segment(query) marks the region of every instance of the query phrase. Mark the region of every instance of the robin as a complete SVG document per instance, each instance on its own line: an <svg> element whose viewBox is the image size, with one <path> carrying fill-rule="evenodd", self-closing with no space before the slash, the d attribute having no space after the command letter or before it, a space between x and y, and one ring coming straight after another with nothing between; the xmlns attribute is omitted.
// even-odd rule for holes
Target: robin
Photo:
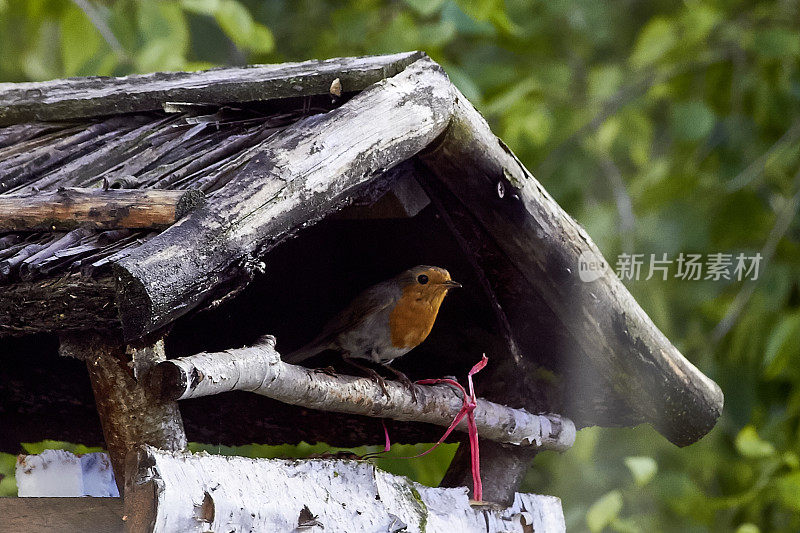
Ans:
<svg viewBox="0 0 800 533"><path fill-rule="evenodd" d="M442 302L450 289L460 287L460 283L452 280L448 271L439 267L420 265L403 272L395 277L372 286L357 296L348 306L329 321L317 338L298 350L284 357L285 362L298 363L327 350L334 350L341 353L345 361L367 373L377 381L386 394L384 379L373 370L356 363L353 359L365 359L382 365L395 374L416 397L411 381L401 372L389 366L390 362L412 350L426 339L433 326Z"/></svg>

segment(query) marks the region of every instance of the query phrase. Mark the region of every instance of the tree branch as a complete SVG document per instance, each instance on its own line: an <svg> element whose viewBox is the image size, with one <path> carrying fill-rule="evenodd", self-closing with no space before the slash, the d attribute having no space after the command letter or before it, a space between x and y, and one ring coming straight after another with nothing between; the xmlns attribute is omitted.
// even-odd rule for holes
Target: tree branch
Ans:
<svg viewBox="0 0 800 533"><path fill-rule="evenodd" d="M459 392L448 386L417 386L417 402L413 401L410 394L396 382L387 382L388 397L383 394L379 385L370 379L341 375L334 376L283 362L275 348L274 336L261 337L256 345L214 353L203 353L158 363L148 376L149 387L164 401L186 399L236 390L249 391L290 404L321 410L449 426L463 404ZM522 409L515 409L480 399L474 413L480 437L496 441L561 451L568 449L574 443L575 427L571 420L552 414L534 415ZM467 431L466 420L455 428L461 431Z"/></svg>
<svg viewBox="0 0 800 533"><path fill-rule="evenodd" d="M107 190L88 188L70 188L50 191L9 195L0 195L0 231L38 231L71 230L81 226L103 229L136 228L166 228L193 209L204 202L204 194L198 190L124 189Z"/></svg>

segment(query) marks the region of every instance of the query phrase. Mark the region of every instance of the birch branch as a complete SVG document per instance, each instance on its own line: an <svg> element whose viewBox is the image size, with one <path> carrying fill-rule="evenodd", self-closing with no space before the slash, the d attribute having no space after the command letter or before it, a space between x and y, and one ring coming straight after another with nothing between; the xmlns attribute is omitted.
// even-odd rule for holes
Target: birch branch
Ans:
<svg viewBox="0 0 800 533"><path fill-rule="evenodd" d="M152 369L147 379L150 387L164 401L179 400L222 393L235 390L248 391L290 404L320 410L449 426L463 405L461 393L448 385L426 386L417 385L417 403L402 385L390 381L386 383L388 395L384 395L379 385L370 379L341 375L334 376L283 362L275 348L275 337L264 336L253 346L213 353L203 353L161 362ZM563 451L571 447L575 438L575 427L572 421L555 414L534 414L480 399L474 412L479 434L484 439L551 450ZM467 432L465 419L455 429Z"/></svg>

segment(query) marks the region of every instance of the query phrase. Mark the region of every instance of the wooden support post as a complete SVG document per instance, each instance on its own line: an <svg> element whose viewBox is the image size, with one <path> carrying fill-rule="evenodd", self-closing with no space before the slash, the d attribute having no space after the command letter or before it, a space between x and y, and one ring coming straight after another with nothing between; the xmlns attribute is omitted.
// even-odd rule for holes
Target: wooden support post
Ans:
<svg viewBox="0 0 800 533"><path fill-rule="evenodd" d="M522 447L504 444L484 439L480 439L480 453L481 475L484 500L502 505L509 505L513 502L515 494L518 490L531 462L539 450L532 447ZM469 439L463 438L460 443L459 447L440 485L444 487L467 487L472 497L473 478L471 473L470 452Z"/></svg>
<svg viewBox="0 0 800 533"><path fill-rule="evenodd" d="M160 402L138 383L137 376L141 378L148 368L161 360L165 360L163 338L143 348L132 348L126 352L121 341L115 341L98 334L81 333L61 338L60 354L81 358L86 361L105 440L120 493L124 486L125 459L128 452L138 446L147 444L169 451L185 450L187 442L182 421L177 404L173 402Z"/></svg>
<svg viewBox="0 0 800 533"><path fill-rule="evenodd" d="M187 213L204 202L204 194L198 190L128 189L102 189L68 188L54 191L41 191L32 193L0 195L0 231L52 231L71 230L80 227L107 230L125 228L146 228L161 229L171 225Z"/></svg>

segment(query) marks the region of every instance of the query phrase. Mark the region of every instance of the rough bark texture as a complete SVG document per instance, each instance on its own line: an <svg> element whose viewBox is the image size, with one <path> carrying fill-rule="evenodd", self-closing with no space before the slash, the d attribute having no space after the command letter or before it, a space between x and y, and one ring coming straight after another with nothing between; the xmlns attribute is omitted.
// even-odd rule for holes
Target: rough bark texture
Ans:
<svg viewBox="0 0 800 533"><path fill-rule="evenodd" d="M40 498L0 498L0 513L3 530L10 533L51 533L55 531L62 533L120 533L124 532L123 509L123 502L121 498L97 498L44 497Z"/></svg>
<svg viewBox="0 0 800 533"><path fill-rule="evenodd" d="M517 532L558 533L566 531L560 500L552 496L517 494L511 506L470 505L465 489L431 488L379 470L369 463L349 460L263 460L233 457L169 453L147 447L131 454L126 473L125 513L127 530L136 532L209 531L282 531L413 532Z"/></svg>
<svg viewBox="0 0 800 533"><path fill-rule="evenodd" d="M157 73L116 78L94 77L23 83L0 83L0 126L36 120L65 120L103 115L159 110L168 102L191 103L236 103L268 100L328 93L334 79L339 78L343 92L359 91L380 80L395 75L421 55L418 51L384 56L346 58L233 68L223 68L200 72Z"/></svg>
<svg viewBox="0 0 800 533"><path fill-rule="evenodd" d="M471 212L527 284L535 288L565 331L571 336L581 353L569 357L579 366L584 360L600 371L597 378L607 383L614 395L623 398L629 409L654 426L674 443L683 446L696 441L713 427L722 410L723 396L720 388L683 357L653 323L611 270L593 281L581 282L578 270L581 253L603 260L602 255L583 229L568 216L493 133L478 112L459 93L452 123L435 147L421 157L429 169ZM567 411L582 424L595 423L592 405L577 400L579 409ZM511 325L523 337L526 330L524 322Z"/></svg>
<svg viewBox="0 0 800 533"><path fill-rule="evenodd" d="M62 354L79 358L86 361L106 444L119 488L122 493L125 458L128 452L140 445L149 444L170 451L185 450L187 442L178 407L175 402L159 402L137 382L129 364L131 357L123 351L122 344L115 340L89 334L62 337L60 350ZM139 349L132 349L134 360L142 352L152 352L143 354L144 359L164 360L163 340L159 340L153 344Z"/></svg>
<svg viewBox="0 0 800 533"><path fill-rule="evenodd" d="M7 195L0 195L0 231L52 231L71 230L79 227L106 230L126 228L147 229L162 229L172 224L204 201L203 193L196 190L99 189L65 188L52 191Z"/></svg>
<svg viewBox="0 0 800 533"><path fill-rule="evenodd" d="M265 145L231 181L203 206L116 263L115 271L119 286L118 305L126 339L133 339L156 330L196 307L215 293L219 295L246 284L260 256L300 228L313 223L349 202L359 187L387 169L411 157L430 143L445 129L451 113L452 99L449 82L439 66L427 59L420 59L397 75L374 85L338 108L326 114L305 119L286 129L279 140Z"/></svg>
<svg viewBox="0 0 800 533"><path fill-rule="evenodd" d="M270 336L254 346L217 353L203 353L159 363L150 373L148 380L155 394L165 401L204 396L235 390L249 391L291 404L325 411L365 415L403 421L424 422L448 427L462 407L462 394L448 386L416 386L417 402L413 401L409 392L396 382L386 382L388 398L374 380L346 376L335 376L282 362ZM536 415L480 399L474 412L479 434L485 438L539 449L566 450L574 443L575 431L573 423L556 415ZM455 429L467 431L465 419Z"/></svg>

